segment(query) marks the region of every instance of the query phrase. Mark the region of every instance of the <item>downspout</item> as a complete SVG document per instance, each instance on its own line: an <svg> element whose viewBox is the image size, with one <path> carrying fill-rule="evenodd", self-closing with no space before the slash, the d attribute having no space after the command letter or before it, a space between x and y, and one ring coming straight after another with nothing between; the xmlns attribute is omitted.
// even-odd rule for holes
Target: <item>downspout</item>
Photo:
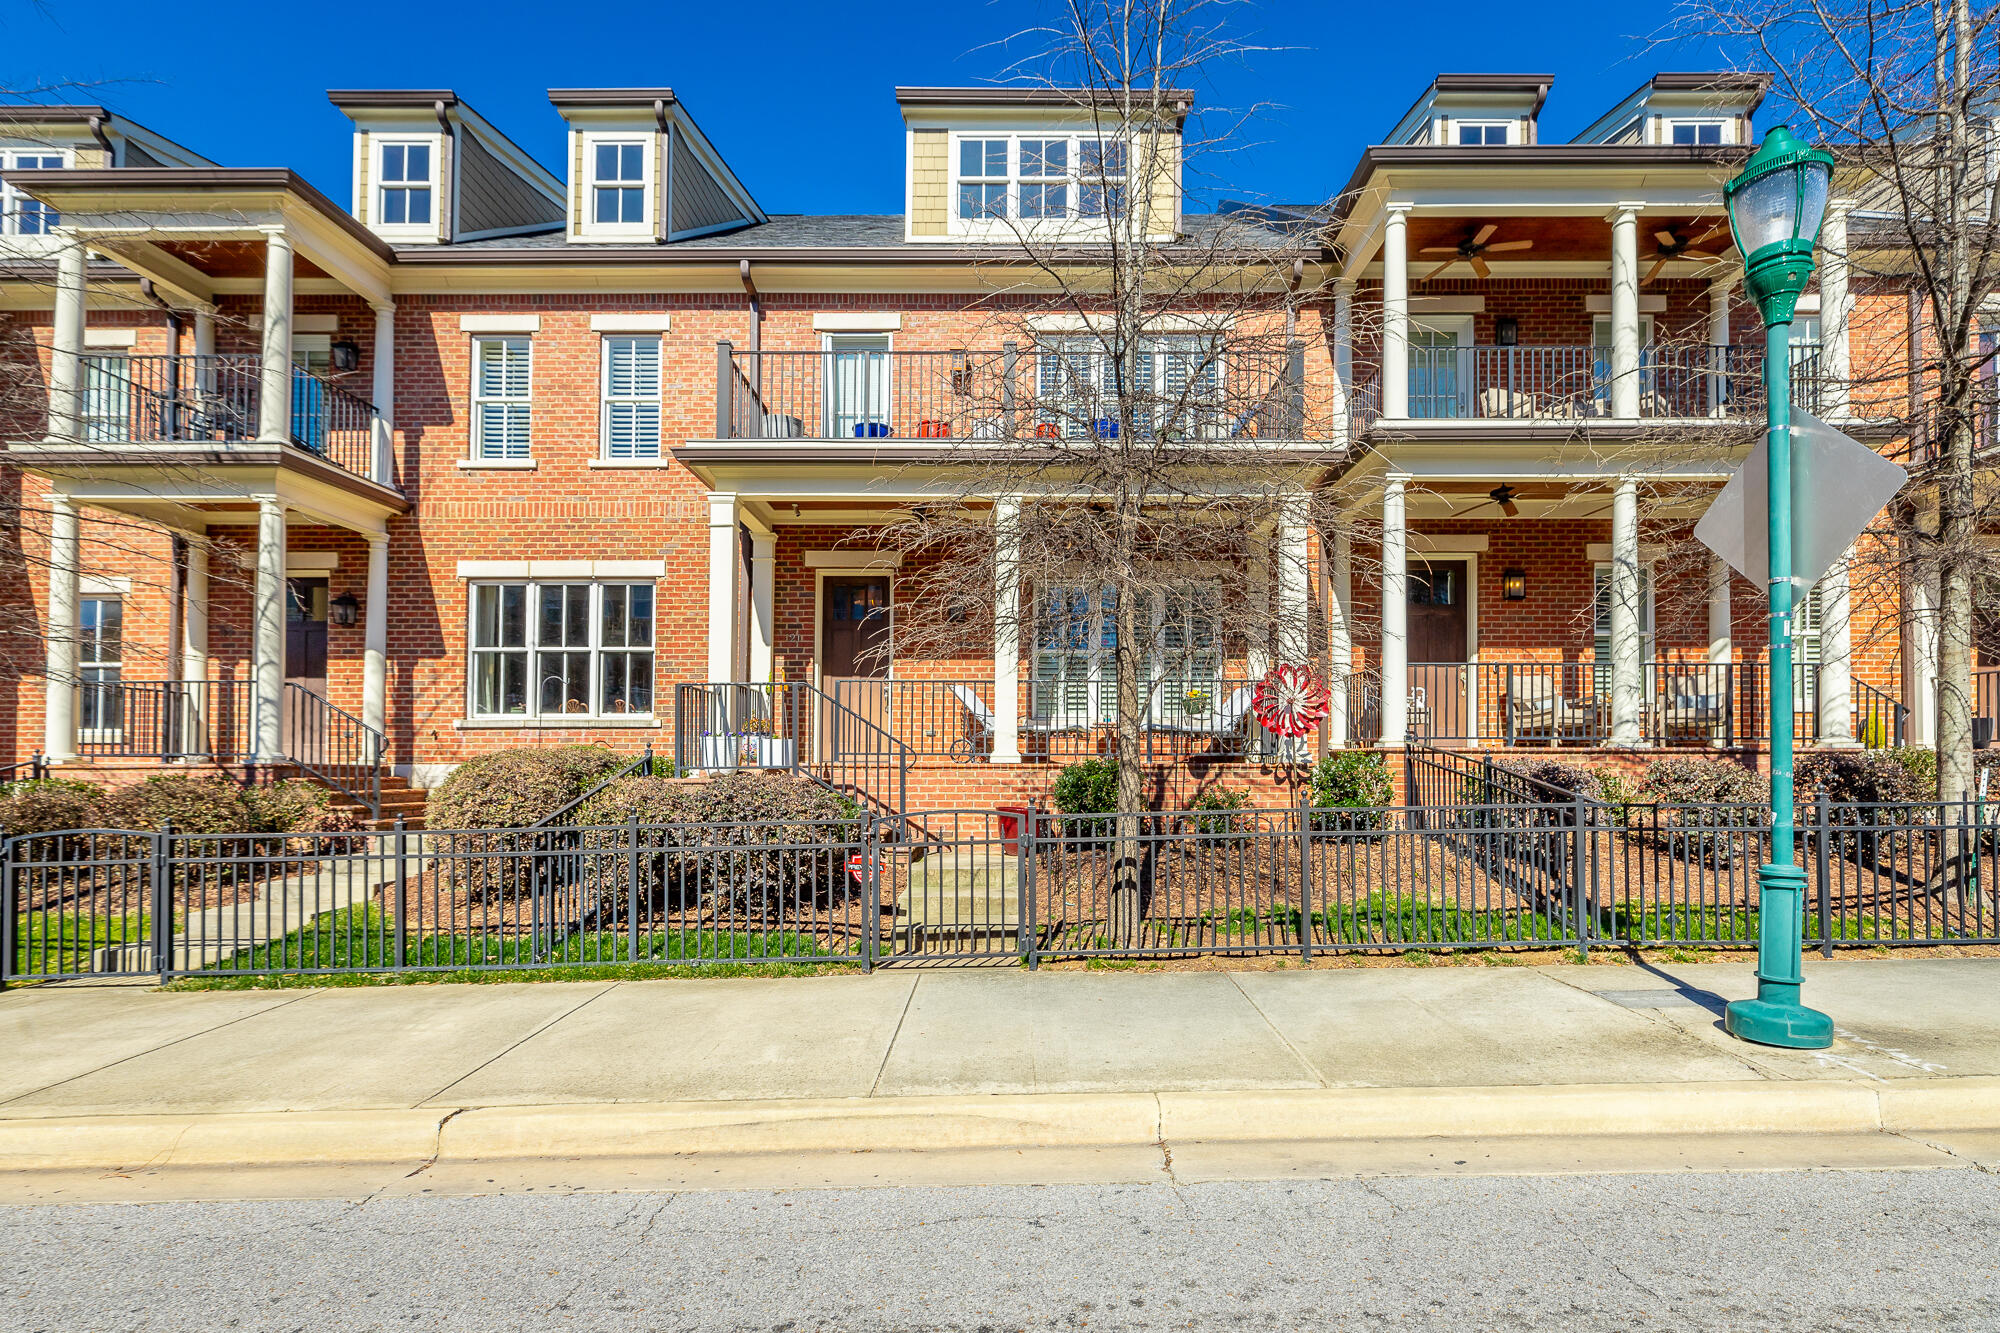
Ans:
<svg viewBox="0 0 2000 1333"><path fill-rule="evenodd" d="M107 156L107 165L114 166L118 165L114 146L109 138L104 125L104 118L100 116L92 116L86 121L90 134Z"/></svg>
<svg viewBox="0 0 2000 1333"><path fill-rule="evenodd" d="M664 99L656 98L653 103L654 116L662 139L662 203L656 220L655 243L664 245L671 237L674 188L674 133L666 113Z"/></svg>
<svg viewBox="0 0 2000 1333"><path fill-rule="evenodd" d="M749 316L749 349L752 370L750 379L751 401L762 414L764 401L762 389L761 329L762 313L761 300L753 279L749 260L740 260L739 265L739 277L746 294ZM736 378L742 378L740 370Z"/></svg>
<svg viewBox="0 0 2000 1333"><path fill-rule="evenodd" d="M169 336L167 410L169 414L168 428L171 433L170 438L178 438L179 413L182 400L181 370L182 366L181 340L184 327L182 316L159 294L151 278L142 278L138 286L142 297L162 309L166 314Z"/></svg>
<svg viewBox="0 0 2000 1333"><path fill-rule="evenodd" d="M456 182L458 162L455 147L455 129L444 100L435 100L433 106L434 114L441 128L444 153L449 170L449 190L445 173L442 169L439 174L439 218L443 239L449 240L455 235L457 223L456 214L457 193Z"/></svg>

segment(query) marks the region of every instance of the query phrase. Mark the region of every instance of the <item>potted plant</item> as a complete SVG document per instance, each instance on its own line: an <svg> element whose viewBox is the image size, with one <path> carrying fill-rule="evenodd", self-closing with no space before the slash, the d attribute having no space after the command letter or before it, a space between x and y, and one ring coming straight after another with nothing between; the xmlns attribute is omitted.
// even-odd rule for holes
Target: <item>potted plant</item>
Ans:
<svg viewBox="0 0 2000 1333"><path fill-rule="evenodd" d="M1191 717L1198 717L1207 713L1212 702L1212 695L1206 688L1195 686L1186 689L1181 696L1181 708L1184 715Z"/></svg>
<svg viewBox="0 0 2000 1333"><path fill-rule="evenodd" d="M738 752L742 765L760 768L790 768L796 765L796 739L773 734L772 720L768 716L748 718L741 725Z"/></svg>

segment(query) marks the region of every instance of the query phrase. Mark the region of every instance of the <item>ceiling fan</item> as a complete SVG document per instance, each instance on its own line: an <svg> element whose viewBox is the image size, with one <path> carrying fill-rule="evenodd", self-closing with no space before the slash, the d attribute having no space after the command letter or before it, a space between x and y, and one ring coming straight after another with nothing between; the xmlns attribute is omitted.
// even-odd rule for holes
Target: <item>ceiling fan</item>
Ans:
<svg viewBox="0 0 2000 1333"><path fill-rule="evenodd" d="M1655 231L1656 261L1641 281L1642 285L1654 280L1670 260L1681 258L1715 262L1732 246L1725 246L1721 251L1711 252L1697 248L1729 233L1729 224L1725 221L1713 225L1698 235L1684 240L1670 227Z"/></svg>
<svg viewBox="0 0 2000 1333"><path fill-rule="evenodd" d="M1489 504L1497 505L1504 516L1511 518L1519 515L1519 507L1515 500L1516 492L1512 486L1504 483L1489 491L1489 500L1472 506L1461 515L1473 513Z"/></svg>
<svg viewBox="0 0 2000 1333"><path fill-rule="evenodd" d="M1452 256L1421 280L1426 281L1434 279L1461 260L1468 262L1476 274L1483 279L1491 277L1491 270L1482 257L1488 253L1497 253L1530 249L1535 244L1532 239L1495 242L1490 239L1498 229L1498 225L1489 223L1482 226L1474 233L1455 246L1430 246L1421 248L1417 253L1428 255L1444 254Z"/></svg>

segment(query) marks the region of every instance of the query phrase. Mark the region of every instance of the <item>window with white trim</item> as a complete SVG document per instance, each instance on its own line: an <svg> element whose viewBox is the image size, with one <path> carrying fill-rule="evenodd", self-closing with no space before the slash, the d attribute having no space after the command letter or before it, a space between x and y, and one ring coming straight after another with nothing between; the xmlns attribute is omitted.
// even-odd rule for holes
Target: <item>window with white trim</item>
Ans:
<svg viewBox="0 0 2000 1333"><path fill-rule="evenodd" d="M636 229L646 227L647 162L649 141L642 140L597 140L591 144L590 160L592 165L590 211L591 226L596 227Z"/></svg>
<svg viewBox="0 0 2000 1333"><path fill-rule="evenodd" d="M1066 219L1069 215L1069 155L1070 141L1066 138L1023 138L1020 142L1019 187L1019 215L1023 221Z"/></svg>
<svg viewBox="0 0 2000 1333"><path fill-rule="evenodd" d="M60 222L60 215L47 205L10 186L0 176L0 234L23 235L46 235ZM0 169L59 169L67 165L63 153L39 149L0 151Z"/></svg>
<svg viewBox="0 0 2000 1333"><path fill-rule="evenodd" d="M1122 216L1127 206L1129 187L1129 155L1125 141L1095 136L1030 132L1022 135L974 134L957 138L955 158L956 219L962 224L1004 223L1011 215L1027 225Z"/></svg>
<svg viewBox="0 0 2000 1333"><path fill-rule="evenodd" d="M85 439L96 443L132 439L132 403L136 395L130 377L128 355L123 352L92 352L83 357L82 426Z"/></svg>
<svg viewBox="0 0 2000 1333"><path fill-rule="evenodd" d="M531 342L527 337L475 337L473 345L473 371L472 455L475 459L496 460L528 459L531 455Z"/></svg>
<svg viewBox="0 0 2000 1333"><path fill-rule="evenodd" d="M1086 583L1047 584L1038 590L1034 668L1029 715L1057 726L1108 723L1116 718L1117 597L1114 588ZM1175 722L1200 717L1218 703L1222 666L1218 585L1211 581L1190 581L1185 586L1153 593L1141 623L1150 630L1143 680L1147 696L1146 715L1153 720Z"/></svg>
<svg viewBox="0 0 2000 1333"><path fill-rule="evenodd" d="M378 146L377 208L376 223L385 226L429 226L433 220L433 144L428 141L400 141L384 140Z"/></svg>
<svg viewBox="0 0 2000 1333"><path fill-rule="evenodd" d="M1593 579L1594 607L1594 650L1599 666L1607 666L1611 660L1611 580L1613 567L1610 561L1594 564ZM1641 656L1644 661L1652 661L1654 638L1654 607L1653 572L1650 565L1641 566L1641 603L1640 608Z"/></svg>
<svg viewBox="0 0 2000 1333"><path fill-rule="evenodd" d="M657 334L605 336L602 344L602 407L601 430L604 457L611 460L652 459L660 457L662 406L661 360L663 339Z"/></svg>
<svg viewBox="0 0 2000 1333"><path fill-rule="evenodd" d="M471 585L470 712L473 717L589 717L650 716L653 711L655 591L652 583L600 582L508 582Z"/></svg>
<svg viewBox="0 0 2000 1333"><path fill-rule="evenodd" d="M1127 145L1123 141L1086 138L1078 142L1079 184L1079 213L1084 218L1122 217L1126 208L1129 174Z"/></svg>
<svg viewBox="0 0 2000 1333"><path fill-rule="evenodd" d="M1457 120L1454 124L1455 141L1458 146L1503 146L1510 143L1513 121L1474 122Z"/></svg>
<svg viewBox="0 0 2000 1333"><path fill-rule="evenodd" d="M117 732L122 726L122 698L117 686L122 677L122 598L118 596L92 596L79 600L78 667L80 682L78 724L85 733Z"/></svg>
<svg viewBox="0 0 2000 1333"><path fill-rule="evenodd" d="M1131 394L1142 433L1172 434L1175 438L1217 438L1239 424L1225 419L1222 355L1215 344L1199 335L1163 335L1145 339L1137 363L1137 379ZM1119 414L1114 358L1102 340L1093 336L1046 338L1037 346L1037 436L1071 438L1114 438Z"/></svg>
<svg viewBox="0 0 2000 1333"><path fill-rule="evenodd" d="M1007 137L963 138L958 143L958 217L963 220L980 222L1003 221L1008 217L1009 164L1011 143Z"/></svg>
<svg viewBox="0 0 2000 1333"><path fill-rule="evenodd" d="M1705 146L1720 145L1728 141L1725 123L1718 119L1677 119L1668 121L1666 143L1677 146Z"/></svg>

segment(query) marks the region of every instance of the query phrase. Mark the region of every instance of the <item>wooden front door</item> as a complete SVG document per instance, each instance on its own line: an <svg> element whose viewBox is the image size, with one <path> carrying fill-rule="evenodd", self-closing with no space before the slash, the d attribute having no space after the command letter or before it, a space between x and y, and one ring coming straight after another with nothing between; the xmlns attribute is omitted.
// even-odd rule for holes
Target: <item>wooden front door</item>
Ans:
<svg viewBox="0 0 2000 1333"><path fill-rule="evenodd" d="M839 576L823 580L821 612L822 688L835 704L822 722L822 758L832 759L880 750L889 719L888 687L891 614L888 576Z"/></svg>
<svg viewBox="0 0 2000 1333"><path fill-rule="evenodd" d="M287 685L295 685L323 698L326 692L328 580L324 578L292 578L287 580L285 669ZM309 738L301 732L313 720L310 711L301 708L294 692L288 689L281 705L284 724L284 743L287 755L298 757Z"/></svg>
<svg viewBox="0 0 2000 1333"><path fill-rule="evenodd" d="M1462 744L1471 737L1467 704L1468 586L1466 561L1432 560L1411 565L1406 581L1408 601L1408 659L1411 664L1412 735L1444 744Z"/></svg>

